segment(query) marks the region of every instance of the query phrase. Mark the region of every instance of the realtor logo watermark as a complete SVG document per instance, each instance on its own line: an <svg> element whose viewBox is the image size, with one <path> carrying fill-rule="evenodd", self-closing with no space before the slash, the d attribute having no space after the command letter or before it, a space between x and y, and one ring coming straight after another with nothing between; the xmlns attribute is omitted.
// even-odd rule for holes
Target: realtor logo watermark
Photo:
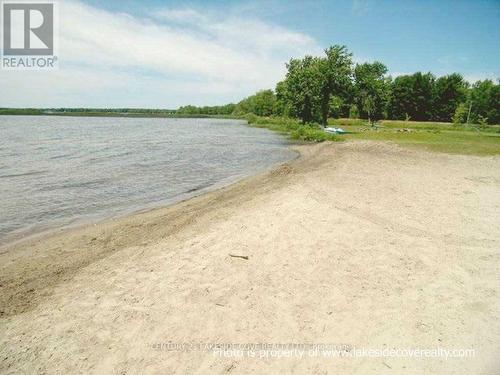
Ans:
<svg viewBox="0 0 500 375"><path fill-rule="evenodd" d="M1 26L1 61L0 68L8 70L41 70L56 69L58 65L58 20L57 3L48 1L2 1L1 6L0 20Z"/></svg>

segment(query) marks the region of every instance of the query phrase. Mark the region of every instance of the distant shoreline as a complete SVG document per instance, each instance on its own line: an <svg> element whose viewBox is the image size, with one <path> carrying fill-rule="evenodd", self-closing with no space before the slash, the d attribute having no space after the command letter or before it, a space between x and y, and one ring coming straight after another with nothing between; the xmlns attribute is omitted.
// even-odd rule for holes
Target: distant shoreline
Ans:
<svg viewBox="0 0 500 375"><path fill-rule="evenodd" d="M232 119L242 119L238 116L222 115L189 114L161 113L147 113L133 112L129 113L117 112L84 112L86 111L78 112L45 112L41 110L5 110L0 109L0 116L52 116L85 117L114 117L147 118L209 118Z"/></svg>

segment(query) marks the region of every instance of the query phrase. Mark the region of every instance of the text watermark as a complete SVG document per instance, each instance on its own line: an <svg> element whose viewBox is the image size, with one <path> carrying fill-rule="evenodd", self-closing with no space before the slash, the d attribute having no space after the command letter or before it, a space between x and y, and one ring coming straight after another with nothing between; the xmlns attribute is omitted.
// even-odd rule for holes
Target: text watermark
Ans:
<svg viewBox="0 0 500 375"><path fill-rule="evenodd" d="M168 343L157 343L150 345L154 349L160 351L193 352L210 352L214 357L229 358L248 358L271 359L296 358L296 359L311 358L411 358L419 359L436 358L450 359L455 358L473 358L476 354L475 348L467 348L433 347L427 348L409 347L401 348L374 348L358 347L347 344L320 343L316 344L287 343L176 343L166 342Z"/></svg>

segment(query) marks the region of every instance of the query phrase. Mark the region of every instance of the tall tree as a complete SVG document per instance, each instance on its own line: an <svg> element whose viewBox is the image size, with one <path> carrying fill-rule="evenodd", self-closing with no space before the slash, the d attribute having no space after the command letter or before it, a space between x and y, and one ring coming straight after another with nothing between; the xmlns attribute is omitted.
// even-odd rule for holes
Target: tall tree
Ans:
<svg viewBox="0 0 500 375"><path fill-rule="evenodd" d="M433 93L433 101L432 120L447 122L451 121L459 104L464 101L466 97L467 83L460 74L454 73L453 74L441 77L435 81Z"/></svg>
<svg viewBox="0 0 500 375"><path fill-rule="evenodd" d="M331 106L331 99L333 95L342 98L346 97L352 82L352 56L347 50L345 46L333 46L325 50L325 57L317 57L307 56L302 59L292 59L287 65L288 71L284 83L280 85L280 91L284 92L284 95L280 94L280 100L284 97L289 104L290 111L304 122L316 121L326 125Z"/></svg>
<svg viewBox="0 0 500 375"><path fill-rule="evenodd" d="M354 72L355 84L356 105L360 108L362 117L368 118L369 122L373 120L377 120L382 118L388 102L390 89L390 80L384 76L387 72L387 67L383 64L379 62L365 63L356 65Z"/></svg>
<svg viewBox="0 0 500 375"><path fill-rule="evenodd" d="M500 86L497 81L497 84L490 80L484 80L482 81L477 81L471 88L469 94L468 103L471 107L471 121L477 122L481 119L485 119L490 124L500 124Z"/></svg>
<svg viewBox="0 0 500 375"><path fill-rule="evenodd" d="M322 69L320 69L320 58L307 56L302 59L291 59L287 66L288 71L286 75L286 96L290 106L292 114L301 119L303 123L306 123L320 120L320 116L321 96L325 78Z"/></svg>
<svg viewBox="0 0 500 375"><path fill-rule="evenodd" d="M323 125L327 125L327 120L330 113L332 95L342 101L348 98L348 95L352 85L352 78L353 74L352 69L352 55L345 46L334 45L325 50L326 58L319 60L320 67L323 72L322 77L323 77L321 95L321 121Z"/></svg>
<svg viewBox="0 0 500 375"><path fill-rule="evenodd" d="M277 83L275 91L276 95L276 98L274 110L274 114L280 116L291 116L291 111L290 104L287 95L287 90L288 90L286 81L281 81Z"/></svg>
<svg viewBox="0 0 500 375"><path fill-rule="evenodd" d="M392 84L391 100L389 110L390 116L395 119L404 119L409 118L416 121L426 121L431 119L433 104L432 96L435 77L430 73L422 74L420 71L412 75L397 76Z"/></svg>
<svg viewBox="0 0 500 375"><path fill-rule="evenodd" d="M253 95L246 98L239 102L236 106L233 113L238 115L247 113L251 113L255 114L259 116L268 116L272 115L274 110L276 98L274 92L271 90L262 90Z"/></svg>

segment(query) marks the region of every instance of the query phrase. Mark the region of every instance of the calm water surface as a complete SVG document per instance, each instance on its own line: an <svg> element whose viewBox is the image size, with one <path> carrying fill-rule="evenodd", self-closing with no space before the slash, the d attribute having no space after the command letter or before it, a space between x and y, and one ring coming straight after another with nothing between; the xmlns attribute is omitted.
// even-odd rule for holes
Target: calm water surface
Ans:
<svg viewBox="0 0 500 375"><path fill-rule="evenodd" d="M210 119L94 118L90 117L0 116L0 243L15 240L25 235L49 229L123 214L172 202L271 167L295 156L282 137L267 130L248 127L243 121Z"/></svg>

